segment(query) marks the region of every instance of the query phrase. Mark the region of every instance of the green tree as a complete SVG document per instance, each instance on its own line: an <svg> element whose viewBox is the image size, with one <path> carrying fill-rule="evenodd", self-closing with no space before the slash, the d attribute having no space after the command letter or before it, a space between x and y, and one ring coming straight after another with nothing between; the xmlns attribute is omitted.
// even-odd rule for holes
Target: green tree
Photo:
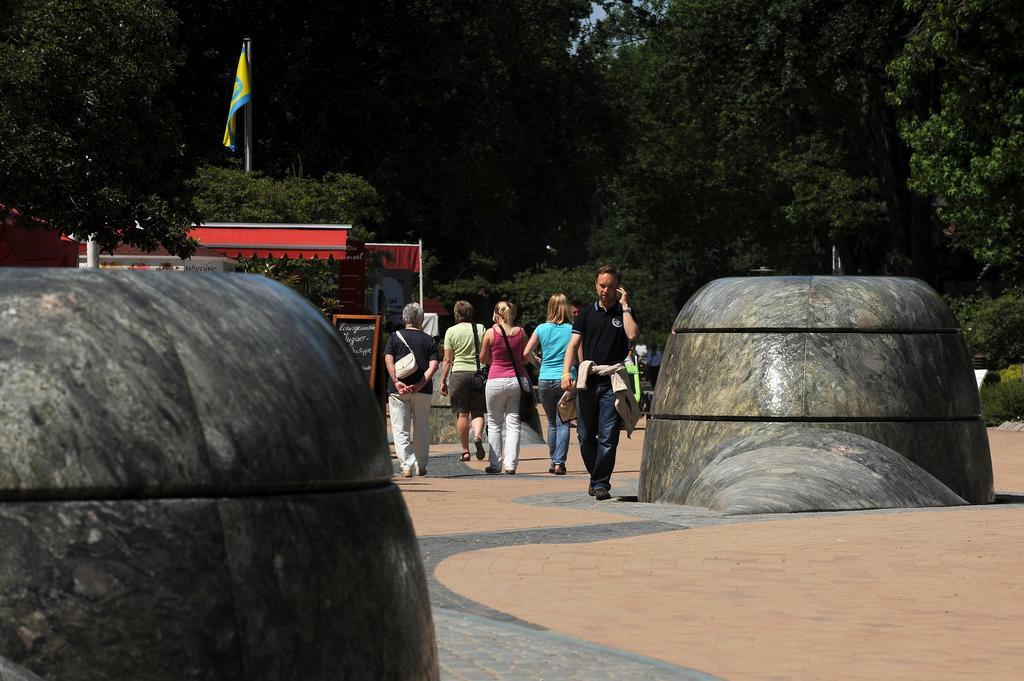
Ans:
<svg viewBox="0 0 1024 681"><path fill-rule="evenodd" d="M920 14L920 20L890 71L896 82L891 98L900 105L919 101L925 109L906 119L902 132L913 150L911 186L919 192L939 197L939 213L953 242L971 252L981 263L1003 269L1016 281L1024 275L1024 71L1024 45L1019 38L1024 22L1020 4L1011 0L907 0L907 7Z"/></svg>
<svg viewBox="0 0 1024 681"><path fill-rule="evenodd" d="M986 354L989 368L1000 369L1024 358L1024 339L1020 332L1024 322L1024 295L1019 291L1011 290L994 298L981 294L948 299L950 307L959 322L971 352Z"/></svg>
<svg viewBox="0 0 1024 681"><path fill-rule="evenodd" d="M353 224L353 238L366 240L373 238L373 230L381 218L380 201L376 191L365 179L351 174L327 173L321 180L293 177L277 180L260 173L248 173L235 169L203 166L188 183L195 193L194 202L197 211L205 222L257 222L323 224Z"/></svg>
<svg viewBox="0 0 1024 681"><path fill-rule="evenodd" d="M569 302L577 300L585 304L592 302L595 296L594 290L595 268L588 264L571 269L553 268L536 271L531 270L519 273L510 281L504 282L497 287L504 298L516 303L518 310L518 324L540 324L546 320L547 303L551 295L558 293L565 294Z"/></svg>
<svg viewBox="0 0 1024 681"><path fill-rule="evenodd" d="M570 301L592 302L594 295L594 282L596 267L586 264L571 268L552 267L541 264L515 274L511 279L495 280L494 273L498 268L495 260L473 255L470 261L458 273L458 277L449 282L436 283L433 290L450 308L456 300L465 299L474 305L476 319L483 321L490 320L493 305L499 300L508 300L517 306L518 324L539 324L545 320L548 299L555 293L564 293ZM429 263L432 259L428 257L425 262Z"/></svg>
<svg viewBox="0 0 1024 681"><path fill-rule="evenodd" d="M915 18L896 0L880 3L867 1L781 0L755 4L741 0L677 0L671 3L649 2L639 23L633 5L622 9L625 40L611 40L604 54L606 91L622 128L614 166L601 197L600 222L590 242L591 257L620 263L645 323L665 328L694 289L713 277L746 273L761 264L782 273L831 273L831 246L839 247L848 273L917 275L933 281L938 270L936 229L928 200L913 193L908 185L910 149L899 138L898 121L904 110L888 102L886 65L898 54Z"/></svg>
<svg viewBox="0 0 1024 681"><path fill-rule="evenodd" d="M338 284L338 265L336 260L244 257L239 257L236 262L236 272L259 274L287 285L306 298L326 316L343 311L337 298Z"/></svg>
<svg viewBox="0 0 1024 681"><path fill-rule="evenodd" d="M323 0L262 0L241 6L223 1L168 0L188 25L186 69L180 86L181 106L197 112L186 123L187 148L198 157L222 166L229 155L218 143L242 30L255 40L254 100L257 167L272 176L322 176L328 172L351 172L365 178L379 191L383 216L377 235L386 241L422 237L438 258L437 274L452 278L464 265L469 251L496 258L500 281L542 260L554 266L570 266L587 259L575 246L593 223L593 191L602 173L608 116L595 78L593 54L572 49L582 37L592 4L587 0L532 0L510 3L467 3L454 0L387 0L373 3L327 2ZM240 26L237 36L224 36L224 25ZM561 255L552 259L548 245Z"/></svg>
<svg viewBox="0 0 1024 681"><path fill-rule="evenodd" d="M69 0L7 0L0 13L0 202L19 211L26 226L36 217L66 233L83 237L94 233L103 248L111 248L121 241L146 248L161 244L174 253L186 256L195 246L187 237L190 221L177 118L168 94L183 56L177 42L178 19L161 0L97 0L85 3Z"/></svg>

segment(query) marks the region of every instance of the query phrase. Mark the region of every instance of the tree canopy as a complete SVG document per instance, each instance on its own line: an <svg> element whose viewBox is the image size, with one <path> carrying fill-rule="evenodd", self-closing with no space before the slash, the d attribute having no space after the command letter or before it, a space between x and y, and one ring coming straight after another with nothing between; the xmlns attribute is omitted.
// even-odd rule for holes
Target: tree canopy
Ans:
<svg viewBox="0 0 1024 681"><path fill-rule="evenodd" d="M373 187L364 179L355 175L329 172L320 180L290 176L278 181L260 172L248 173L235 169L210 166L203 166L187 184L194 192L194 206L205 221L238 222L271 222L321 224L353 224L353 237L365 240L373 236L373 228L380 220L379 198Z"/></svg>
<svg viewBox="0 0 1024 681"><path fill-rule="evenodd" d="M181 184L186 176L178 130L178 112L170 103L169 90L174 86L183 51L178 32L180 19L162 3L133 0L97 0L93 2L8 0L0 18L0 204L18 211L24 220L35 218L83 238L95 233L102 246L109 248L121 241L145 247L162 244L175 253L188 253L192 247L187 238L190 206Z"/></svg>
<svg viewBox="0 0 1024 681"><path fill-rule="evenodd" d="M535 317L553 286L590 295L586 274L605 261L619 265L647 332L665 332L685 299L708 280L765 267L778 273L831 273L834 249L847 273L914 275L934 284L997 274L1011 284L1024 278L1024 232L1021 214L1024 49L1015 38L1024 14L1011 0L769 0L757 4L744 0L532 0L500 4L429 0L363 2L310 0L100 0L90 3L11 1L0 9L0 202L76 233L187 252L187 219L351 221L381 240L425 239L428 293L483 302L510 296ZM254 38L255 177L239 173L238 158L219 144L242 36Z"/></svg>
<svg viewBox="0 0 1024 681"><path fill-rule="evenodd" d="M924 109L903 120L903 135L913 149L911 189L939 198L938 212L953 243L970 251L982 264L1009 269L1016 280L1024 273L1024 104L1024 46L1019 37L1024 21L1020 4L1009 0L986 1L974 0L908 0L908 7L920 14L920 20L889 69L895 80L892 100L901 104L926 98Z"/></svg>

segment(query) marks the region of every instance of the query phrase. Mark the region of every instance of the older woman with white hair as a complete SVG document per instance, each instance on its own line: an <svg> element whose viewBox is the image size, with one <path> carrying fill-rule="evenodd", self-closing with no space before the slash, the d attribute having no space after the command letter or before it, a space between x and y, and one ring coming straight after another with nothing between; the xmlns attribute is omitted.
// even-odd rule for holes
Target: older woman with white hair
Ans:
<svg viewBox="0 0 1024 681"><path fill-rule="evenodd" d="M439 359L435 340L421 330L424 317L421 305L410 302L403 310L402 316L405 327L392 333L385 350L384 356L388 377L389 409L396 455L400 465L403 477L412 477L416 471L421 475L427 474L430 433L429 417L432 399L432 378L438 369Z"/></svg>

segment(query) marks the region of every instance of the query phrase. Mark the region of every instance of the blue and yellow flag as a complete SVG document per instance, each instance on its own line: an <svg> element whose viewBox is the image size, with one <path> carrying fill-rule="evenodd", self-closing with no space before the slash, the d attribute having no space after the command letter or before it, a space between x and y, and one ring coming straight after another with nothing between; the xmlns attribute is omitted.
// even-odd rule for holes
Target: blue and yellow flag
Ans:
<svg viewBox="0 0 1024 681"><path fill-rule="evenodd" d="M224 146L230 147L233 152L235 149L235 113L251 101L251 91L247 56L244 45L239 59L231 102L223 140Z"/></svg>

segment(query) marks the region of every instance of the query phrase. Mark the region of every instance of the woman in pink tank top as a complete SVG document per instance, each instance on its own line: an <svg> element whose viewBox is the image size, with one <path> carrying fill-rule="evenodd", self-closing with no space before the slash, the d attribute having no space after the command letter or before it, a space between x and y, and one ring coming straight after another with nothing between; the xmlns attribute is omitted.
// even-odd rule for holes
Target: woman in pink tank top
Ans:
<svg viewBox="0 0 1024 681"><path fill-rule="evenodd" d="M521 394L529 388L517 379L517 374L525 379L526 373L522 364L523 349L526 343L525 332L521 327L514 326L515 308L506 301L501 301L495 306L493 317L495 325L484 334L479 361L490 364L485 392L488 427L487 432L489 464L485 471L491 474L496 474L502 471L510 475L516 473L520 444L520 425L519 407Z"/></svg>

